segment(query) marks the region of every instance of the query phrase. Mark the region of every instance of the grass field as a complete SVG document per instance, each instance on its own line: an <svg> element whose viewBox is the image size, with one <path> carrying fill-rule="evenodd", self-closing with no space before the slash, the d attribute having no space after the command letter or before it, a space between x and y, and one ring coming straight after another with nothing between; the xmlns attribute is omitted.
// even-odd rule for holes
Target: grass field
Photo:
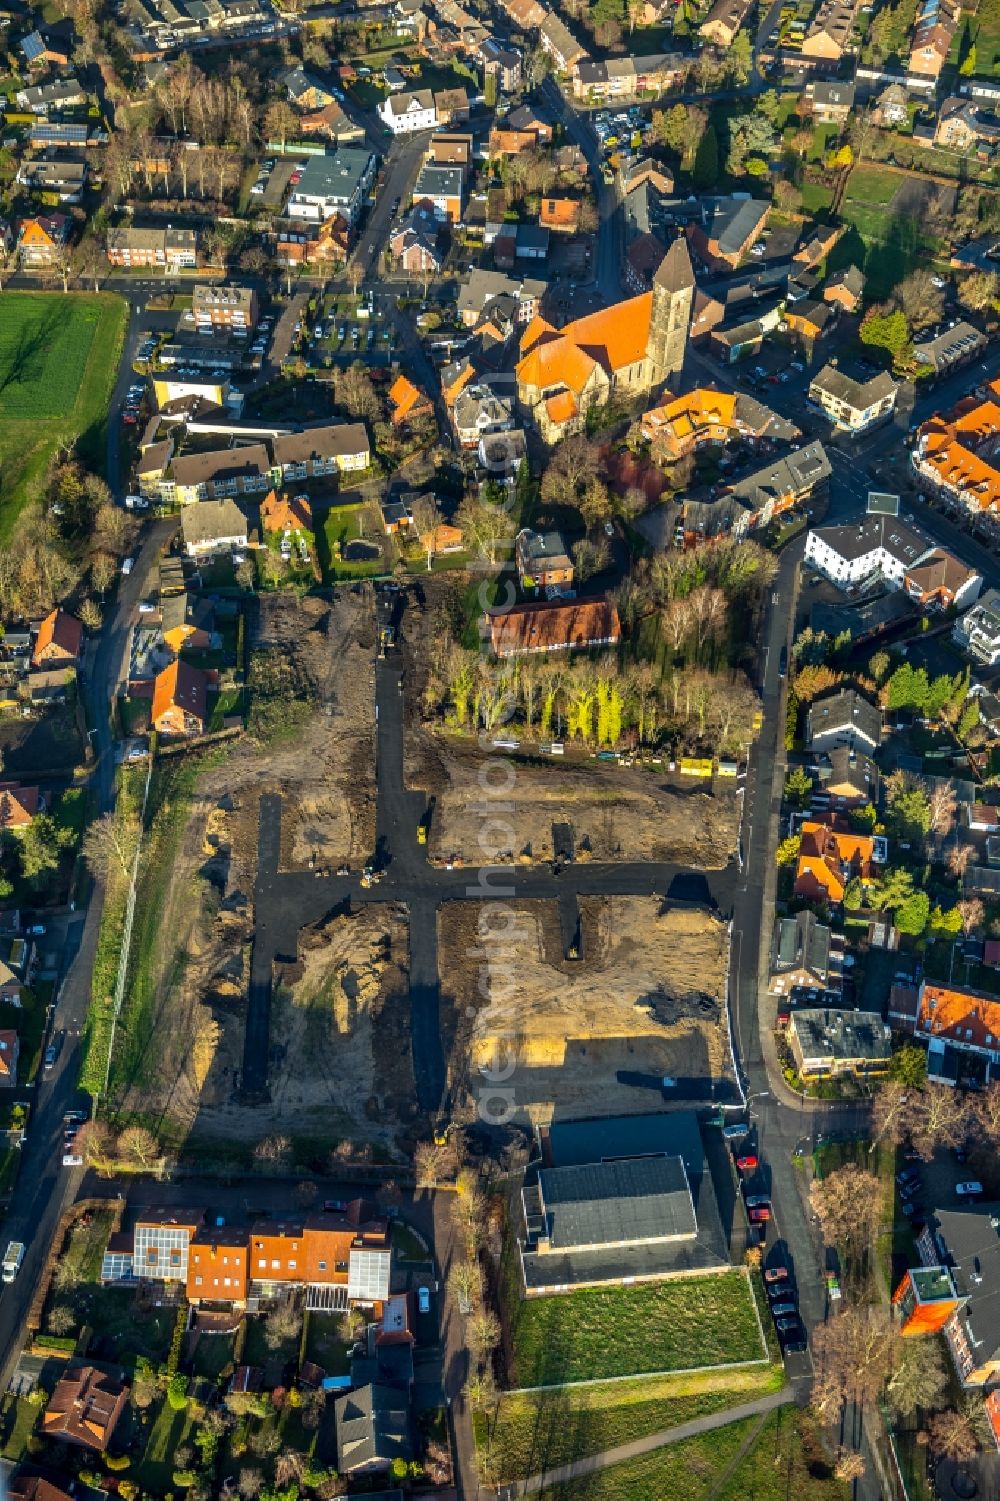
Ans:
<svg viewBox="0 0 1000 1501"><path fill-rule="evenodd" d="M127 313L125 301L113 295L34 293L7 290L3 295L3 316L0 320L0 523L0 544L8 539L33 482L43 473L51 455L59 446L76 442L91 466L102 470L106 414L115 379Z"/></svg>
<svg viewBox="0 0 1000 1501"><path fill-rule="evenodd" d="M752 1361L766 1359L749 1282L742 1273L734 1270L722 1274L626 1288L583 1290L571 1294L522 1300L513 1315L514 1386L533 1387Z"/></svg>
<svg viewBox="0 0 1000 1501"><path fill-rule="evenodd" d="M499 1481L511 1481L608 1449L709 1413L717 1412L781 1388L784 1379L781 1365L661 1377L565 1389L537 1395L503 1394L495 1411L475 1414L474 1425L481 1465Z"/></svg>
<svg viewBox="0 0 1000 1501"><path fill-rule="evenodd" d="M667 1447L638 1459L542 1492L542 1501L661 1501L667 1497L683 1497L685 1501L789 1501L847 1501L851 1488L836 1481L808 1418L794 1408L784 1408L762 1421L755 1417Z"/></svg>
<svg viewBox="0 0 1000 1501"><path fill-rule="evenodd" d="M845 198L846 202L861 201L870 204L888 204L894 196L900 184L900 178L898 174L880 169L876 166L861 165L854 169L849 179Z"/></svg>

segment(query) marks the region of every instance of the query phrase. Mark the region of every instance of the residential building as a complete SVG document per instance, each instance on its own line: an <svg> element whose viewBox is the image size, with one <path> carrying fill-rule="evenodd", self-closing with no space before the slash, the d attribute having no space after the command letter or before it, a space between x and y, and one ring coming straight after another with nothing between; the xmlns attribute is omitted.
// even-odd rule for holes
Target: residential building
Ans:
<svg viewBox="0 0 1000 1501"><path fill-rule="evenodd" d="M617 609L608 598L559 603L531 604L514 607L502 613L487 614L486 619L492 652L499 658L559 651L585 650L618 644L621 632Z"/></svg>
<svg viewBox="0 0 1000 1501"><path fill-rule="evenodd" d="M463 448L476 448L484 435L509 431L514 425L515 396L513 392L505 392L499 385L482 384L468 385L458 395L451 408L453 425L459 446Z"/></svg>
<svg viewBox="0 0 1000 1501"><path fill-rule="evenodd" d="M57 212L37 215L19 220L15 254L21 266L27 269L38 269L61 264L71 237L72 222L68 216Z"/></svg>
<svg viewBox="0 0 1000 1501"><path fill-rule="evenodd" d="M19 1040L17 1032L11 1029L1 1029L0 1034L0 1087L16 1087L19 1055ZM0 1001L20 1005L21 984L5 963L0 962Z"/></svg>
<svg viewBox="0 0 1000 1501"><path fill-rule="evenodd" d="M477 460L480 467L488 476L501 480L515 478L527 454L527 444L524 431L518 428L509 431L489 433L481 438L477 453Z"/></svg>
<svg viewBox="0 0 1000 1501"><path fill-rule="evenodd" d="M865 285L863 273L853 264L843 268L827 277L822 288L823 301L834 304L849 313L856 312L863 298Z"/></svg>
<svg viewBox="0 0 1000 1501"><path fill-rule="evenodd" d="M828 225L814 226L809 234L805 236L793 254L792 261L809 269L816 269L828 256L845 232L843 225Z"/></svg>
<svg viewBox="0 0 1000 1501"><path fill-rule="evenodd" d="M536 588L556 592L572 586L574 578L574 564L559 533L554 531L539 533L524 527L517 535L515 542L515 554L520 583L523 588Z"/></svg>
<svg viewBox="0 0 1000 1501"><path fill-rule="evenodd" d="M197 264L198 233L195 229L155 228L139 228L129 225L108 230L106 238L106 254L110 264L128 269L162 268L169 271L194 268Z"/></svg>
<svg viewBox="0 0 1000 1501"><path fill-rule="evenodd" d="M70 76L18 90L15 97L18 109L36 115L46 115L81 107L87 103L86 91L75 77Z"/></svg>
<svg viewBox="0 0 1000 1501"><path fill-rule="evenodd" d="M393 383L386 396L391 409L390 415L393 426L429 419L433 417L433 405L429 397L404 375L400 374Z"/></svg>
<svg viewBox="0 0 1000 1501"><path fill-rule="evenodd" d="M65 67L69 65L71 48L69 39L61 37L52 31L44 33L36 28L20 41L18 49L30 67L34 69L44 68L47 64L56 67Z"/></svg>
<svg viewBox="0 0 1000 1501"><path fill-rule="evenodd" d="M956 621L952 631L952 639L967 654L984 665L992 666L1000 663L1000 591L991 588L963 615Z"/></svg>
<svg viewBox="0 0 1000 1501"><path fill-rule="evenodd" d="M809 352L821 338L831 333L837 322L837 307L828 301L804 298L793 302L789 301L784 310L784 321L789 332L796 336L797 342Z"/></svg>
<svg viewBox="0 0 1000 1501"><path fill-rule="evenodd" d="M927 80L937 81L947 60L958 28L962 7L956 0L919 0L910 40L907 73L915 88Z"/></svg>
<svg viewBox="0 0 1000 1501"><path fill-rule="evenodd" d="M876 863L884 863L886 842L873 836L855 834L836 814L828 814L824 820L808 819L802 824L794 888L795 895L811 901L828 902L835 905L841 903L848 883L855 878L865 882L873 880Z"/></svg>
<svg viewBox="0 0 1000 1501"><path fill-rule="evenodd" d="M1000 121L994 113L985 109L974 100L959 96L944 99L939 109L934 135L934 145L964 154L972 150L985 149L987 155L991 155L1000 141Z"/></svg>
<svg viewBox="0 0 1000 1501"><path fill-rule="evenodd" d="M982 585L982 576L943 548L938 548L907 571L902 584L906 592L924 611L936 610L966 609L978 598Z"/></svg>
<svg viewBox="0 0 1000 1501"><path fill-rule="evenodd" d="M706 41L728 51L744 23L752 7L752 0L715 0L705 19L698 28L700 36Z"/></svg>
<svg viewBox="0 0 1000 1501"><path fill-rule="evenodd" d="M433 93L427 88L419 91L390 94L378 107L378 114L392 135L401 135L433 128L439 123Z"/></svg>
<svg viewBox="0 0 1000 1501"><path fill-rule="evenodd" d="M280 472L282 483L291 483L303 480L328 477L339 473L356 472L368 469L370 462L370 446L366 425L361 422L340 422L305 429L301 432L278 435L271 440L274 472Z"/></svg>
<svg viewBox="0 0 1000 1501"><path fill-rule="evenodd" d="M32 667L77 664L82 656L83 630L81 622L75 617L56 607L41 623L35 641L32 653Z"/></svg>
<svg viewBox="0 0 1000 1501"><path fill-rule="evenodd" d="M611 104L662 94L686 74L690 61L687 56L676 53L662 53L646 56L611 57L601 60L582 60L573 67L574 96L595 103L601 102Z"/></svg>
<svg viewBox="0 0 1000 1501"><path fill-rule="evenodd" d="M291 220L299 220L309 223L321 223L340 213L352 228L356 223L366 196L375 177L376 159L373 153L365 147L340 146L332 156L311 156L306 163L299 181L294 187L285 207L285 216Z"/></svg>
<svg viewBox="0 0 1000 1501"><path fill-rule="evenodd" d="M10 782L2 782L0 786L0 833L16 836L28 827L38 812L45 810L39 787L35 786L24 786Z"/></svg>
<svg viewBox="0 0 1000 1501"><path fill-rule="evenodd" d="M192 291L192 311L197 329L201 332L217 330L236 331L248 334L256 327L258 312L257 294L253 288L228 284L197 284Z"/></svg>
<svg viewBox="0 0 1000 1501"><path fill-rule="evenodd" d="M297 108L304 111L314 111L336 102L336 96L329 87L303 67L295 66L287 70L278 77L278 83L285 87L290 102Z"/></svg>
<svg viewBox="0 0 1000 1501"><path fill-rule="evenodd" d="M657 445L657 453L665 460L674 461L704 447L721 447L731 441L743 441L752 445L767 440L791 440L800 435L796 427L744 393L730 393L707 388L697 388L676 398L671 397L646 412L641 420L641 430L644 437Z"/></svg>
<svg viewBox="0 0 1000 1501"><path fill-rule="evenodd" d="M279 496L273 489L265 498L261 505L260 516L262 530L266 533L280 533L299 530L310 532L314 530L312 507L307 496L301 495L293 497Z"/></svg>
<svg viewBox="0 0 1000 1501"><path fill-rule="evenodd" d="M30 1475L21 1473L8 1482L8 1493L13 1501L74 1501L69 1493L38 1474Z"/></svg>
<svg viewBox="0 0 1000 1501"><path fill-rule="evenodd" d="M530 103L521 103L507 114L506 123L512 130L532 133L538 145L550 145L553 139L554 119L548 112Z"/></svg>
<svg viewBox="0 0 1000 1501"><path fill-rule="evenodd" d="M588 58L587 50L579 44L560 17L554 12L549 11L545 16L539 27L539 39L542 49L552 60L556 70L561 73L570 73L576 65Z"/></svg>
<svg viewBox="0 0 1000 1501"><path fill-rule="evenodd" d="M163 597L160 604L160 630L164 643L177 655L186 647L192 650L206 650L210 649L214 612L212 601L200 594L186 591L179 594Z"/></svg>
<svg viewBox="0 0 1000 1501"><path fill-rule="evenodd" d="M880 1013L855 1010L840 1011L828 1008L800 1008L792 1012L787 1031L788 1044L797 1071L804 1082L847 1076L868 1078L888 1073L891 1053L891 1030L882 1020Z"/></svg>
<svg viewBox="0 0 1000 1501"><path fill-rule="evenodd" d="M88 176L87 161L70 159L61 154L47 154L42 158L23 159L18 169L15 181L36 192L51 195L45 200L51 202L53 198L62 203L76 204L81 200Z"/></svg>
<svg viewBox="0 0 1000 1501"><path fill-rule="evenodd" d="M807 85L806 96L811 101L813 117L818 123L830 123L842 126L846 123L854 107L856 90L853 83L846 82L818 82Z"/></svg>
<svg viewBox="0 0 1000 1501"><path fill-rule="evenodd" d="M895 589L904 589L907 576L938 552L928 538L894 515L867 514L854 523L810 529L806 539L805 562L824 575L841 590L852 590L880 585Z"/></svg>
<svg viewBox="0 0 1000 1501"><path fill-rule="evenodd" d="M904 1022L899 1029L911 1033L915 1040L926 1044L928 1052L927 1068L929 1080L954 1087L961 1073L966 1072L989 1079L1000 1076L1000 1001L993 997L971 990L923 981L919 987L917 1008L911 1029Z"/></svg>
<svg viewBox="0 0 1000 1501"><path fill-rule="evenodd" d="M188 1262L185 1289L188 1301L196 1306L202 1302L229 1303L239 1307L245 1306L249 1288L249 1243L247 1233L234 1228L219 1227L197 1231L188 1246Z"/></svg>
<svg viewBox="0 0 1000 1501"><path fill-rule="evenodd" d="M443 223L456 224L461 220L464 184L464 170L457 166L443 166L425 162L419 173L413 189L413 201L415 205L429 205L438 221Z"/></svg>
<svg viewBox="0 0 1000 1501"><path fill-rule="evenodd" d="M427 160L439 166L460 167L468 171L473 165L475 138L470 132L438 132L432 137L428 147Z"/></svg>
<svg viewBox="0 0 1000 1501"><path fill-rule="evenodd" d="M500 90L506 93L513 93L520 85L522 73L522 58L519 49L509 44L499 42L492 37L488 37L480 44L478 56L483 69L484 78L495 77Z"/></svg>
<svg viewBox="0 0 1000 1501"><path fill-rule="evenodd" d="M129 1394L129 1387L92 1366L85 1365L65 1374L57 1383L52 1395L44 1409L39 1430L45 1436L101 1454L109 1448Z"/></svg>
<svg viewBox="0 0 1000 1501"><path fill-rule="evenodd" d="M262 442L238 447L191 453L170 459L157 486L160 499L186 507L197 502L268 491L273 481L271 459L267 445Z"/></svg>
<svg viewBox="0 0 1000 1501"><path fill-rule="evenodd" d="M888 372L883 371L862 381L854 379L830 363L811 379L808 398L819 406L838 429L855 434L860 433L889 418L894 410L899 386Z"/></svg>
<svg viewBox="0 0 1000 1501"><path fill-rule="evenodd" d="M823 494L832 472L830 462L821 443L812 441L773 461L727 487L726 496L739 503L746 513L745 530L767 525L775 515L803 501Z"/></svg>
<svg viewBox="0 0 1000 1501"><path fill-rule="evenodd" d="M872 113L872 120L879 128L890 129L907 122L909 118L909 95L904 84L891 82L879 95Z"/></svg>
<svg viewBox="0 0 1000 1501"><path fill-rule="evenodd" d="M981 1388L995 1381L1000 1373L1000 1321L997 1310L997 1295L1000 1288L1000 1236L997 1229L998 1205L994 1202L969 1202L946 1209L937 1208L929 1214L915 1241L921 1266L908 1272L892 1298L901 1316L904 1334L943 1332L959 1379L965 1388Z"/></svg>
<svg viewBox="0 0 1000 1501"><path fill-rule="evenodd" d="M392 254L399 262L402 269L414 275L440 271L444 263L445 256L439 241L440 225L434 213L417 203L399 226L390 233L389 247Z"/></svg>
<svg viewBox="0 0 1000 1501"><path fill-rule="evenodd" d="M466 327L473 328L478 324L488 306L498 298L509 297L513 304L515 321L527 325L537 314L548 287L548 283L534 278L514 279L502 273L475 268L460 284L457 307L459 318Z"/></svg>
<svg viewBox="0 0 1000 1501"><path fill-rule="evenodd" d="M519 29L528 32L537 30L545 20L548 13L541 0L501 0L501 7Z"/></svg>
<svg viewBox="0 0 1000 1501"><path fill-rule="evenodd" d="M152 728L159 734L174 737L191 737L204 733L207 723L207 705L208 675L181 659L176 659L155 676L151 715Z"/></svg>
<svg viewBox="0 0 1000 1501"><path fill-rule="evenodd" d="M814 752L823 752L842 745L867 754L876 750L881 740L881 714L879 709L854 689L842 689L825 697L814 700L807 711L806 744Z"/></svg>
<svg viewBox="0 0 1000 1501"><path fill-rule="evenodd" d="M337 1449L337 1469L344 1474L353 1476L386 1472L395 1460L409 1461L415 1456L408 1396L395 1387L371 1383L335 1400L334 1409Z"/></svg>
<svg viewBox="0 0 1000 1501"><path fill-rule="evenodd" d="M714 270L734 270L759 236L766 223L771 202L734 194L702 200L702 218L689 224L687 234L692 251L705 265Z"/></svg>
<svg viewBox="0 0 1000 1501"><path fill-rule="evenodd" d="M342 264L346 262L350 247L350 225L344 214L339 211L314 226L306 223L278 227L275 237L275 256L283 265L292 266L310 264Z"/></svg>
<svg viewBox="0 0 1000 1501"><path fill-rule="evenodd" d="M870 804L877 805L880 782L878 767L871 758L848 744L834 746L822 754L819 764L820 791L834 811L844 811Z"/></svg>
<svg viewBox="0 0 1000 1501"><path fill-rule="evenodd" d="M580 223L582 204L580 200L571 198L542 197L539 208L539 225L551 232L572 235L578 231Z"/></svg>
<svg viewBox="0 0 1000 1501"><path fill-rule="evenodd" d="M815 65L828 64L837 65L851 42L854 24L858 8L858 0L820 0L820 4L814 13L802 42L799 55L805 62Z"/></svg>
<svg viewBox="0 0 1000 1501"><path fill-rule="evenodd" d="M245 548L248 543L248 525L245 515L233 500L227 498L216 500L202 500L185 507L181 515L181 531L186 553L192 557L207 555L220 551Z"/></svg>
<svg viewBox="0 0 1000 1501"><path fill-rule="evenodd" d="M995 458L1000 429L1000 382L991 382L988 397L980 401L971 398L960 403L948 417L933 417L920 426L911 457L911 464L920 487L955 508L972 515L997 514L1000 510L1000 471Z"/></svg>
<svg viewBox="0 0 1000 1501"><path fill-rule="evenodd" d="M470 113L469 97L463 87L441 89L433 92L433 105L437 124L445 125L468 121Z"/></svg>
<svg viewBox="0 0 1000 1501"><path fill-rule="evenodd" d="M915 343L913 353L918 365L930 370L937 377L958 369L981 356L988 346L988 341L983 333L965 320L960 320L933 338Z"/></svg>
<svg viewBox="0 0 1000 1501"><path fill-rule="evenodd" d="M560 330L539 316L534 319L520 339L521 358L516 368L518 401L546 442L552 442L585 426L587 411L618 393L633 398L657 389L683 366L694 287L694 276L684 239L675 240L656 273L652 291L579 319Z"/></svg>
<svg viewBox="0 0 1000 1501"><path fill-rule="evenodd" d="M819 921L814 912L807 909L793 916L776 918L770 951L768 993L787 998L798 990L821 990L839 988L839 970L835 970L831 944L831 929Z"/></svg>
<svg viewBox="0 0 1000 1501"><path fill-rule="evenodd" d="M141 1280L184 1283L187 1277L190 1244L205 1217L201 1210L157 1220L138 1220L134 1228L131 1259L127 1275Z"/></svg>

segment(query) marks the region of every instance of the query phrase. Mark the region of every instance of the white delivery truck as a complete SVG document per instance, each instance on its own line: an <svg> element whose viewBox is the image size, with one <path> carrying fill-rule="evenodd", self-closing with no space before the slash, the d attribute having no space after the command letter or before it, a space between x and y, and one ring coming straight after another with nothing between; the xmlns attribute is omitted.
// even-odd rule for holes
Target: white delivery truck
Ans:
<svg viewBox="0 0 1000 1501"><path fill-rule="evenodd" d="M11 1283L15 1278L23 1262L25 1248L22 1242L11 1241L8 1245L2 1264L2 1279L4 1283Z"/></svg>

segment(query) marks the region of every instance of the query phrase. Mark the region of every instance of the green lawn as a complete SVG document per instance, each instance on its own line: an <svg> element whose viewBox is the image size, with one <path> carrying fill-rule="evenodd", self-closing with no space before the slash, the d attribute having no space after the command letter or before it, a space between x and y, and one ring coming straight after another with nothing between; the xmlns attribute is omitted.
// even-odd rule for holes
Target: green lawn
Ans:
<svg viewBox="0 0 1000 1501"><path fill-rule="evenodd" d="M7 541L32 484L42 474L56 448L76 441L87 460L97 469L103 469L106 418L127 318L127 306L121 298L110 294L40 293L6 290L3 295L3 315L0 328L0 544Z"/></svg>
<svg viewBox="0 0 1000 1501"><path fill-rule="evenodd" d="M593 1476L542 1492L540 1501L656 1501L683 1496L684 1501L824 1501L847 1501L851 1488L834 1480L828 1459L807 1416L792 1407L779 1410L763 1421L753 1417L656 1451L637 1460L612 1467Z"/></svg>
<svg viewBox="0 0 1000 1501"><path fill-rule="evenodd" d="M623 1288L578 1291L570 1294L522 1300L512 1314L513 1386L532 1387L765 1359L750 1283L742 1272L733 1270L722 1274Z"/></svg>
<svg viewBox="0 0 1000 1501"><path fill-rule="evenodd" d="M75 1271L75 1281L96 1284L99 1280L103 1257L111 1231L114 1215L112 1209L95 1211L71 1229L61 1260Z"/></svg>
<svg viewBox="0 0 1000 1501"><path fill-rule="evenodd" d="M216 1381L224 1369L233 1363L235 1335L212 1333L199 1336L193 1359L193 1375Z"/></svg>
<svg viewBox="0 0 1000 1501"><path fill-rule="evenodd" d="M392 1245L397 1259L421 1262L427 1261L429 1253L427 1247L409 1227L397 1220L393 1223L391 1235Z"/></svg>
<svg viewBox="0 0 1000 1501"><path fill-rule="evenodd" d="M840 131L837 124L818 124L814 129L808 152L808 160L815 162L821 162L831 143L838 138Z"/></svg>
<svg viewBox="0 0 1000 1501"><path fill-rule="evenodd" d="M348 1374L349 1368L348 1346L341 1333L343 1315L311 1312L306 1315L308 1319L305 1352L305 1358L322 1367L328 1375Z"/></svg>
<svg viewBox="0 0 1000 1501"><path fill-rule="evenodd" d="M1 1452L5 1458L16 1460L23 1458L28 1439L40 1415L40 1408L33 1406L22 1398L8 1398L5 1402L1 1421L3 1436Z"/></svg>
<svg viewBox="0 0 1000 1501"><path fill-rule="evenodd" d="M783 1386L783 1371L781 1365L711 1372L558 1390L534 1396L504 1393L495 1411L475 1414L474 1425L478 1450L490 1474L507 1481L524 1478L547 1467L562 1464L752 1399Z"/></svg>
<svg viewBox="0 0 1000 1501"><path fill-rule="evenodd" d="M161 1495L171 1491L175 1466L174 1457L178 1448L188 1440L192 1424L190 1408L175 1413L164 1400L151 1422L148 1441L142 1458L129 1474L143 1489Z"/></svg>
<svg viewBox="0 0 1000 1501"><path fill-rule="evenodd" d="M830 207L832 200L832 190L823 184L805 182L802 186L801 192L803 211L812 214L820 214Z"/></svg>
<svg viewBox="0 0 1000 1501"><path fill-rule="evenodd" d="M852 171L845 196L845 202L861 201L871 204L888 204L894 196L902 181L898 174L869 165L860 165Z"/></svg>

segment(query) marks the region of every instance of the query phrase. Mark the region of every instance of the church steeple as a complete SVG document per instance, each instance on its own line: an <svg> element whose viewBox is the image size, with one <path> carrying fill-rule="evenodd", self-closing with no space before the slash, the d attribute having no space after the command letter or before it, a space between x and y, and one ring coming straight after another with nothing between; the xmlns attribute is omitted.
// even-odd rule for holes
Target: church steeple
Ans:
<svg viewBox="0 0 1000 1501"><path fill-rule="evenodd" d="M681 235L673 241L654 276L650 325L647 353L651 366L651 387L659 386L671 375L679 372L683 365L695 286L695 278L685 237Z"/></svg>

